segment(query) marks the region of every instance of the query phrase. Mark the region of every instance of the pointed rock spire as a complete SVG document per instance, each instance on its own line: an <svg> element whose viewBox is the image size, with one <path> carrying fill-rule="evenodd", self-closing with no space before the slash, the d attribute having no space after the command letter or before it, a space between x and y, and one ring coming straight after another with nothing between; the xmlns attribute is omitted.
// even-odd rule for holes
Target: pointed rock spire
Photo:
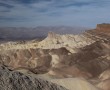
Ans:
<svg viewBox="0 0 110 90"><path fill-rule="evenodd" d="M57 36L57 34L51 31L49 31L48 36L49 38L53 38Z"/></svg>

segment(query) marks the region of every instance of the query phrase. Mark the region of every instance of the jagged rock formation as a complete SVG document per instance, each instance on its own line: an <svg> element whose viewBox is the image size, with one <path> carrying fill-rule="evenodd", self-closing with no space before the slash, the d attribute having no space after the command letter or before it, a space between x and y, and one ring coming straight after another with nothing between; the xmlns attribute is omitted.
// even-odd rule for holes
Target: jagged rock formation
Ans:
<svg viewBox="0 0 110 90"><path fill-rule="evenodd" d="M11 42L13 41L8 42L4 42L0 44L0 51L8 50L12 50L15 49L13 50L22 49L36 49L36 48L38 45L38 41L37 40L34 40L30 41L21 41Z"/></svg>
<svg viewBox="0 0 110 90"><path fill-rule="evenodd" d="M46 39L45 39L38 44L39 49L40 48L49 49L55 49L63 47L65 47L73 53L76 52L76 49L79 48L83 47L87 45L89 45L94 42L91 38L88 38L82 34L80 35L71 35L73 34L62 35L56 34L52 32L49 32L49 33Z"/></svg>
<svg viewBox="0 0 110 90"><path fill-rule="evenodd" d="M22 68L28 69L35 73L39 73L43 72L41 73L47 72L49 67L50 67L51 57L47 52L48 52L48 50L36 49L21 49L17 50L9 50L2 52L0 52L0 58L1 64L3 64L10 67L11 69L15 69ZM38 70L39 68L40 70L40 71ZM42 67L43 65L43 69Z"/></svg>
<svg viewBox="0 0 110 90"><path fill-rule="evenodd" d="M98 32L94 30L90 30L80 35L72 35L66 34L68 35L61 35L50 32L47 37L47 38L40 42L33 41L29 42L14 42L2 44L1 47L2 48L0 54L1 63L6 65L12 68L13 69L21 68L29 70L37 74L48 73L46 72L50 71L50 68L55 68L59 69L66 66L74 66L78 68L80 72L82 69L80 68L83 68L83 71L92 74L92 76L96 76L98 75L110 66L110 61L109 63L110 58L110 54L109 56L110 50L109 37L102 33ZM5 47L8 48L10 45L10 49L5 49ZM2 47L3 45L3 49ZM94 67L94 71L93 69ZM24 48L25 47L27 48ZM39 48L41 49L38 49Z"/></svg>
<svg viewBox="0 0 110 90"><path fill-rule="evenodd" d="M0 63L7 66L12 70L14 70L25 73L25 74L28 73L36 77L36 76L47 79L48 78L49 80L58 78L62 79L67 78L73 78L77 77L77 78L81 77L86 79L88 80L98 87L103 89L105 90L109 90L108 88L104 89L108 84L109 80L109 71L105 71L109 69L110 69L110 34L107 30L107 32L100 31L100 28L95 28L97 29L85 31L83 34L78 35L74 35L70 34L62 35L51 32L48 35L44 40L40 41L39 42L35 40L31 41L12 42L4 43L0 44ZM101 26L99 25L98 27L103 27L103 25ZM79 90L78 88L74 90ZM91 90L91 88L87 89ZM102 87L100 86L105 85ZM78 82L80 81L79 79Z"/></svg>
<svg viewBox="0 0 110 90"><path fill-rule="evenodd" d="M96 42L92 44L88 46L81 48L80 49L77 53L73 54L66 49L67 48L51 49L52 50L44 49L36 49L18 50L13 50L2 52L1 53L1 63L6 65L10 67L12 67L12 69L16 70L20 68L24 68L31 71L32 72L38 74L42 74L47 72L50 71L51 67L53 68L57 68L57 72L61 71L61 68L66 67L65 70L67 69L68 70L66 71L62 71L61 73L65 73L66 72L66 75L63 75L63 77L68 77L69 74L70 76L74 77L79 75L73 71L71 74L71 72L67 71L72 68L69 68L75 66L79 71L77 72L80 72L80 75L85 77L88 74L86 74L87 73L92 74L91 75L86 77L86 78L90 77L92 75L92 76L96 76L98 75L106 69L109 68L110 64L109 59L109 54L110 50L107 43ZM81 74L81 72L86 72L86 73L85 74ZM56 71L53 72L56 73Z"/></svg>
<svg viewBox="0 0 110 90"><path fill-rule="evenodd" d="M94 76L97 76L98 75L106 69L109 68L110 64L109 58L110 54L110 46L107 44L103 42L96 42L88 46L81 48L80 49L78 52L73 54L68 51L66 51L66 54L64 50L62 54L60 51L62 49L54 49L50 50L50 52L52 56L52 63L53 67L57 68L61 68L65 66L66 64L66 67L70 66L68 67L74 66L78 68L79 70L88 72ZM60 69L59 72L60 74ZM73 68L72 70L74 70ZM59 52L61 53L58 53Z"/></svg>
<svg viewBox="0 0 110 90"><path fill-rule="evenodd" d="M0 89L3 90L66 90L68 89L64 88L63 87L56 84L54 84L50 82L37 78L34 78L30 76L27 76L19 72L11 71L7 68L3 66L0 66Z"/></svg>

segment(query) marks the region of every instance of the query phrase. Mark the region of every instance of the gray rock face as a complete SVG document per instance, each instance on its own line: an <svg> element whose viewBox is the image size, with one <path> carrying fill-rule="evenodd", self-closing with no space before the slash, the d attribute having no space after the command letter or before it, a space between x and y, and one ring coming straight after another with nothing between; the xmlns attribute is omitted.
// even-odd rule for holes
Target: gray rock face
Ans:
<svg viewBox="0 0 110 90"><path fill-rule="evenodd" d="M0 66L0 90L68 90L64 88L55 84L51 83L47 81L42 80L38 78L32 78L31 76L27 76L19 72L12 71L7 68L4 66Z"/></svg>

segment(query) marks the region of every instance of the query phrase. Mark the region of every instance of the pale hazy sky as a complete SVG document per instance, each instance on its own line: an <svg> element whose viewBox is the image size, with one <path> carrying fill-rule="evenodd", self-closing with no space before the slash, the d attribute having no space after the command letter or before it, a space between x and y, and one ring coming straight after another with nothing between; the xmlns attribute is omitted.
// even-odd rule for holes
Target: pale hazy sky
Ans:
<svg viewBox="0 0 110 90"><path fill-rule="evenodd" d="M94 27L95 27L97 23L110 23L110 0L0 0L0 26L21 26L31 27L42 26L54 26L59 25L76 26Z"/></svg>

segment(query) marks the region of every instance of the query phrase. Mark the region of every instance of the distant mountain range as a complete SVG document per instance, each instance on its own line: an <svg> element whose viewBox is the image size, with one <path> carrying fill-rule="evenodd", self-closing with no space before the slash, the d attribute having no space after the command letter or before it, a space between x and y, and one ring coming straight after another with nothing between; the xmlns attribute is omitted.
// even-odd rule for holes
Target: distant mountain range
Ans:
<svg viewBox="0 0 110 90"><path fill-rule="evenodd" d="M25 40L38 38L42 38L46 37L49 31L50 31L60 34L77 34L89 29L90 28L81 27L77 27L63 26L39 26L35 28L20 27L0 27L0 40Z"/></svg>

